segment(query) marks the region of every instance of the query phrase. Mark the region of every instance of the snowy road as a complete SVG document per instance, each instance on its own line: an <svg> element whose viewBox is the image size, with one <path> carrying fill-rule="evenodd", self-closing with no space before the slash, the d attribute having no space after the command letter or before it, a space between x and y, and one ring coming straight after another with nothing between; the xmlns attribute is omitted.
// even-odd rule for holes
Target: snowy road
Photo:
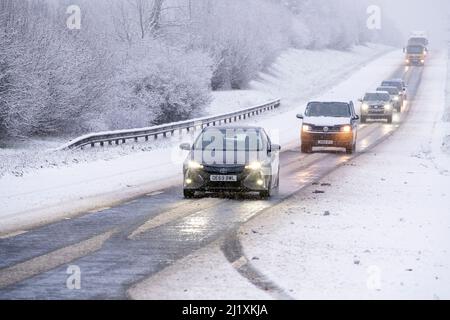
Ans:
<svg viewBox="0 0 450 320"><path fill-rule="evenodd" d="M291 196L323 178L336 169L347 164L354 158L339 152L323 152L307 155L300 154L299 142L291 142L281 156L281 194L267 202L244 196L235 199L216 197L202 199L186 200L180 198L180 186L176 185L112 208L107 208L78 217L38 228L22 234L13 234L0 240L0 299L26 298L61 299L103 299L126 298L128 289L200 249L216 241L226 241L223 245L226 257L232 263L243 254L233 244L235 234L242 225L276 205L288 200ZM392 77L402 77L408 82L411 100L404 112L396 118L393 124L375 123L360 125L357 158L385 141L407 120L410 109L415 107L414 97L420 85L422 68L412 68L405 70L402 66ZM69 265L76 265L81 271L81 290L71 290L65 285L68 277L67 270ZM248 270L243 275L242 282L247 279L257 287L263 287L268 284L259 282L257 270Z"/></svg>

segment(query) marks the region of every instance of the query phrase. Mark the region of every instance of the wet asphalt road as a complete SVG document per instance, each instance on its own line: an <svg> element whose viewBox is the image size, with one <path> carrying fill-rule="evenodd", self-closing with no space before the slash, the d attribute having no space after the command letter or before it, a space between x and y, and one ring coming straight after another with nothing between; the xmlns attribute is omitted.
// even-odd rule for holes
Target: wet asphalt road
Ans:
<svg viewBox="0 0 450 320"><path fill-rule="evenodd" d="M308 155L301 154L299 144L281 153L281 185L279 194L267 202L252 196L239 196L235 197L217 196L188 200L182 199L181 186L174 186L104 211L92 213L70 220L66 220L35 229L23 234L0 240L0 299L127 299L126 291L134 284L152 275L182 258L234 231L251 218L307 186L319 180L338 167L347 163L353 157L341 152L320 152ZM402 77L408 82L410 102L402 114L390 125L383 123L362 124L359 129L358 153L365 152L391 135L406 118L409 109L414 103L414 97L420 83L422 68L412 68L406 70L402 67L392 76L396 78ZM68 278L67 269L69 265L77 265L81 271L81 290L69 290L65 284Z"/></svg>

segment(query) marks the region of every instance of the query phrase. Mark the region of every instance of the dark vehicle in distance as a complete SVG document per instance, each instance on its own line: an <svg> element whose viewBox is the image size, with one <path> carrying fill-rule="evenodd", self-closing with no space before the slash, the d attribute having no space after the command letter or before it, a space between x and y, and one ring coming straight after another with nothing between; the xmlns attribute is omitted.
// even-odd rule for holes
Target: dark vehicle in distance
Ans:
<svg viewBox="0 0 450 320"><path fill-rule="evenodd" d="M372 92L366 93L363 99L361 99L362 104L361 107L361 123L366 123L368 119L386 119L388 123L392 123L393 117L393 107L391 103L391 98L389 93L380 91L378 92Z"/></svg>
<svg viewBox="0 0 450 320"><path fill-rule="evenodd" d="M356 151L357 132L359 116L356 114L353 102L310 102L307 106L304 114L298 114L297 118L302 119L303 123L301 131L301 151L304 153L311 153L314 147L332 147L345 148L348 155Z"/></svg>
<svg viewBox="0 0 450 320"><path fill-rule="evenodd" d="M401 94L404 92L397 87L391 86L381 86L376 89L376 91L381 92L387 92L390 94L391 100L392 105L397 112L401 112L404 103L403 99L403 95Z"/></svg>
<svg viewBox="0 0 450 320"><path fill-rule="evenodd" d="M273 193L278 191L280 173L279 153L281 148L278 144L273 144L263 128L255 127L210 127L203 129L193 145L189 144L182 144L179 148L190 152L183 166L183 178L184 198L193 198L196 192L240 192L257 192L263 198L269 198Z"/></svg>

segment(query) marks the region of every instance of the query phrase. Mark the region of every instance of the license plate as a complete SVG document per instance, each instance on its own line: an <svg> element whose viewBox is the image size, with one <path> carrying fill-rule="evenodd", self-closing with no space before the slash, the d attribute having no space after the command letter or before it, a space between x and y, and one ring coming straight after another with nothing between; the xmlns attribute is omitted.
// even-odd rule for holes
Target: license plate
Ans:
<svg viewBox="0 0 450 320"><path fill-rule="evenodd" d="M319 140L318 143L320 145L333 145L334 143L334 141L332 140Z"/></svg>
<svg viewBox="0 0 450 320"><path fill-rule="evenodd" d="M214 182L237 182L237 176L235 175L211 175L210 178L211 181Z"/></svg>

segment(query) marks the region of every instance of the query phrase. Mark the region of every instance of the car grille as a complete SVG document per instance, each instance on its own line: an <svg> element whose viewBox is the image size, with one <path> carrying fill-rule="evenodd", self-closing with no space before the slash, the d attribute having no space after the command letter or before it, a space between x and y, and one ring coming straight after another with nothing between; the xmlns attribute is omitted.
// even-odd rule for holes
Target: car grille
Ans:
<svg viewBox="0 0 450 320"><path fill-rule="evenodd" d="M224 175L233 174L240 174L244 171L245 167L244 165L205 165L204 167L204 171L210 174L220 174Z"/></svg>
<svg viewBox="0 0 450 320"><path fill-rule="evenodd" d="M312 131L317 132L333 133L340 132L341 128L341 126L312 126Z"/></svg>
<svg viewBox="0 0 450 320"><path fill-rule="evenodd" d="M373 105L369 107L369 112L374 113L384 113L385 109L384 105Z"/></svg>

